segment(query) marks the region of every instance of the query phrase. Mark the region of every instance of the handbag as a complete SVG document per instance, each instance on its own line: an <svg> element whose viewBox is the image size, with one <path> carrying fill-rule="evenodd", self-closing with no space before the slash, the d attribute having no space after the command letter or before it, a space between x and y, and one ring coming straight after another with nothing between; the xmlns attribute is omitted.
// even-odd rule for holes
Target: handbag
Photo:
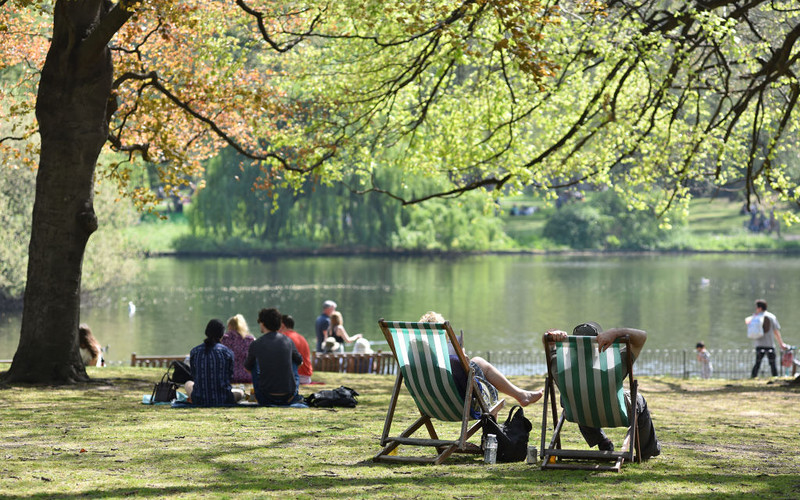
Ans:
<svg viewBox="0 0 800 500"><path fill-rule="evenodd" d="M517 405L513 405L505 422L500 426L493 415L485 414L481 416L483 434L482 435L482 448L484 448L487 434L495 434L497 439L497 462L517 462L526 460L529 435L533 425L524 415L523 409Z"/></svg>
<svg viewBox="0 0 800 500"><path fill-rule="evenodd" d="M177 385L169 379L169 373L165 373L160 381L155 384L150 400L150 405L159 402L170 402L176 398L176 393Z"/></svg>

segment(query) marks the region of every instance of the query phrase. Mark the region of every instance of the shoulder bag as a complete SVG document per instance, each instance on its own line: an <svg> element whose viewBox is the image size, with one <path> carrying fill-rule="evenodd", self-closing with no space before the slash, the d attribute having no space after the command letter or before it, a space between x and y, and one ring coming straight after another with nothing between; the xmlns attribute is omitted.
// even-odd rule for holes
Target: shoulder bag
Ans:
<svg viewBox="0 0 800 500"><path fill-rule="evenodd" d="M482 448L488 434L496 434L498 446L497 453L497 462L514 462L525 461L530 432L532 428L530 420L525 417L521 406L515 405L510 408L509 414L504 424L499 425L493 415L485 414L481 416L483 433L482 438Z"/></svg>
<svg viewBox="0 0 800 500"><path fill-rule="evenodd" d="M176 398L176 394L177 384L169 380L169 374L165 373L162 377L161 381L157 382L154 387L149 404L153 404L159 402L170 402Z"/></svg>

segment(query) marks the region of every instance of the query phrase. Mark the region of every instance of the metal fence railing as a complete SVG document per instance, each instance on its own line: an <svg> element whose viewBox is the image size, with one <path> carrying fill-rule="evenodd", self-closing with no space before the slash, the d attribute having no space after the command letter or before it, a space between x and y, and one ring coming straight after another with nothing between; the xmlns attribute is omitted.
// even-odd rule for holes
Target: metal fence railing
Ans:
<svg viewBox="0 0 800 500"><path fill-rule="evenodd" d="M696 350L664 349L645 349L635 363L634 374L650 376L664 375L685 378L701 376L701 365L696 359ZM469 357L478 356L484 357L506 375L544 375L546 371L544 352L540 350L532 351L468 351ZM749 378L755 359L754 349L720 349L709 351L713 368L712 378L735 379ZM776 352L779 375L791 375L794 368L781 366L781 352ZM766 357L762 360L760 376L769 376L771 371Z"/></svg>

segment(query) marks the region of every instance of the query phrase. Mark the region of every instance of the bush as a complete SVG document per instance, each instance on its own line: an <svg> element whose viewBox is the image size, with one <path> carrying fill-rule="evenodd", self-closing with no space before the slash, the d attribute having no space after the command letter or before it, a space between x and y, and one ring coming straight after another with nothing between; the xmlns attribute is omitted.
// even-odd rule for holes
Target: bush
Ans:
<svg viewBox="0 0 800 500"><path fill-rule="evenodd" d="M406 207L405 221L391 238L394 248L422 250L467 251L509 248L512 243L503 231L501 218L484 213L486 197L478 193L469 193L456 200L436 199L417 205Z"/></svg>
<svg viewBox="0 0 800 500"><path fill-rule="evenodd" d="M565 205L555 212L544 227L543 235L557 243L577 249L651 250L655 248L670 235L671 230L659 228L660 222L656 217L653 210L629 210L623 199L614 190L600 193L596 193L585 201Z"/></svg>
<svg viewBox="0 0 800 500"><path fill-rule="evenodd" d="M595 207L582 202L563 206L546 223L543 234L547 238L557 243L577 249L600 249L605 247L605 237L613 221L606 217Z"/></svg>
<svg viewBox="0 0 800 500"><path fill-rule="evenodd" d="M129 200L115 202L116 191L113 187L100 184L94 202L94 206L100 225L99 229L90 237L85 254L81 289L87 292L119 284L133 278L137 270L135 263L139 255L134 244L127 239L119 236L118 229L132 225L138 217ZM26 284L29 242L35 189L36 175L34 171L22 169L10 170L0 177L0 222L6 234L0 243L0 261L4 262L0 269L0 303L14 303L21 300Z"/></svg>

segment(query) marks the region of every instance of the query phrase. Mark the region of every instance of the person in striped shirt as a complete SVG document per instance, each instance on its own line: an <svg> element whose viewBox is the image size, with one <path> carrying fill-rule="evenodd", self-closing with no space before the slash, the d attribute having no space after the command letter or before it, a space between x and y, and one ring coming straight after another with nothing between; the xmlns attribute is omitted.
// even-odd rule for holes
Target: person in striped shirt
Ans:
<svg viewBox="0 0 800 500"><path fill-rule="evenodd" d="M225 326L219 319L211 319L207 325L205 333L206 337L203 343L190 350L190 364L193 380L186 382L185 387L188 396L193 404L204 406L221 406L234 404L243 398L244 394L241 389L232 389L231 380L233 374L234 354L229 348L219 342L225 332Z"/></svg>

